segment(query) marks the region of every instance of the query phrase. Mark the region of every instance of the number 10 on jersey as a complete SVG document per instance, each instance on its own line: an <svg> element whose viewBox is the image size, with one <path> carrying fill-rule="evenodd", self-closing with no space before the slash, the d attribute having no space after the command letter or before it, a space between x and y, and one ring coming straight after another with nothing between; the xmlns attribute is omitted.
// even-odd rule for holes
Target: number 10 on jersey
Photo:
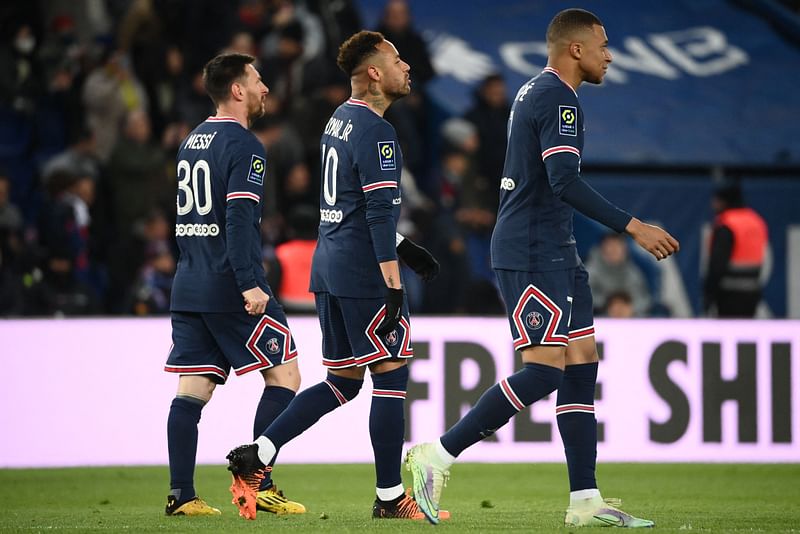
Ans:
<svg viewBox="0 0 800 534"><path fill-rule="evenodd" d="M323 190L325 202L332 207L336 204L336 195L338 160L338 154L334 146L327 149L327 144L322 144Z"/></svg>

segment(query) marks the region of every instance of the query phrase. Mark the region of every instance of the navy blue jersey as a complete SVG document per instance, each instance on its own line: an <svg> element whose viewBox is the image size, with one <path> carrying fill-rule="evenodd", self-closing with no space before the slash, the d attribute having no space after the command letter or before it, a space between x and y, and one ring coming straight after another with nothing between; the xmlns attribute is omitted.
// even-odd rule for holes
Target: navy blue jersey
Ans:
<svg viewBox="0 0 800 534"><path fill-rule="evenodd" d="M394 128L385 120L367 107L366 103L352 98L337 108L328 122L321 138L322 162L322 184L320 196L320 221L318 242L313 258L310 291L326 292L339 297L372 298L385 296L386 286L378 263L397 259L395 248L395 231L400 212L400 186L402 155Z"/></svg>
<svg viewBox="0 0 800 534"><path fill-rule="evenodd" d="M583 114L574 90L559 77L555 69L547 67L543 72L523 85L517 93L508 122L508 143L502 180L497 221L492 238L492 264L494 268L534 272L573 268L580 264L573 234L573 208L559 198L561 191L580 176L580 162L584 138Z"/></svg>
<svg viewBox="0 0 800 534"><path fill-rule="evenodd" d="M171 311L223 312L244 311L243 291L258 286L265 291L269 290L262 265L260 228L261 198L266 167L265 148L251 132L234 119L211 117L194 129L182 143L177 156L178 182L176 233L180 254L171 296Z"/></svg>

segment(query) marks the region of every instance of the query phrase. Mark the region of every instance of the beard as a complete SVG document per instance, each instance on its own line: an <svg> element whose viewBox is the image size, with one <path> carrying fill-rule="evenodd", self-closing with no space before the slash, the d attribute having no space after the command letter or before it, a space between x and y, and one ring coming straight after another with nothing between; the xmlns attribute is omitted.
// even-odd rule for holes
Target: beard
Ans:
<svg viewBox="0 0 800 534"><path fill-rule="evenodd" d="M265 100L260 97L258 97L251 100L248 106L248 120L251 122L255 120L264 116L266 111Z"/></svg>

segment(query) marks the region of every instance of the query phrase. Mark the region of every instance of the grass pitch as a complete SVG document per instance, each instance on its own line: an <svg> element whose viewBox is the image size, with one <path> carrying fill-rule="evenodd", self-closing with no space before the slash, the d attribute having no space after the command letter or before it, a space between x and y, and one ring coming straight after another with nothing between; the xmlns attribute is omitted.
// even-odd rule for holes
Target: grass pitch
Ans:
<svg viewBox="0 0 800 534"><path fill-rule="evenodd" d="M167 467L130 467L12 470L0 470L0 532L60 531L79 532L115 531L128 532L239 532L276 530L303 532L385 532L402 531L493 532L512 530L531 532L571 532L562 525L568 492L565 466L556 464L456 464L441 505L452 512L454 518L435 527L426 523L397 520L372 521L371 517L374 477L371 465L285 465L276 470L275 479L289 498L305 503L309 512L302 516L276 516L262 512L254 522L241 519L230 502L228 473L223 466L198 466L196 478L197 491L207 502L223 510L223 516L206 518L164 517L163 512L168 486ZM655 521L657 532L800 532L800 465L716 465L604 464L598 469L603 495L624 498L624 510Z"/></svg>

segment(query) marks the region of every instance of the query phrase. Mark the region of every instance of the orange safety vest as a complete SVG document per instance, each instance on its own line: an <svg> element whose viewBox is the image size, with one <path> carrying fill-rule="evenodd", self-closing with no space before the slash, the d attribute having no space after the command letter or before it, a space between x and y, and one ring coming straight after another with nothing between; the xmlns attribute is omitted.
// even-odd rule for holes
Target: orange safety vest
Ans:
<svg viewBox="0 0 800 534"><path fill-rule="evenodd" d="M719 214L715 221L716 226L726 226L733 233L733 247L729 267L735 270L743 268L760 267L763 262L766 250L768 238L767 226L763 218L750 208L743 207L728 209Z"/></svg>
<svg viewBox="0 0 800 534"><path fill-rule="evenodd" d="M276 255L281 267L281 280L279 291L282 304L291 307L313 310L315 305L314 293L309 292L309 288L312 259L317 241L301 240L294 240L282 244L276 247Z"/></svg>

